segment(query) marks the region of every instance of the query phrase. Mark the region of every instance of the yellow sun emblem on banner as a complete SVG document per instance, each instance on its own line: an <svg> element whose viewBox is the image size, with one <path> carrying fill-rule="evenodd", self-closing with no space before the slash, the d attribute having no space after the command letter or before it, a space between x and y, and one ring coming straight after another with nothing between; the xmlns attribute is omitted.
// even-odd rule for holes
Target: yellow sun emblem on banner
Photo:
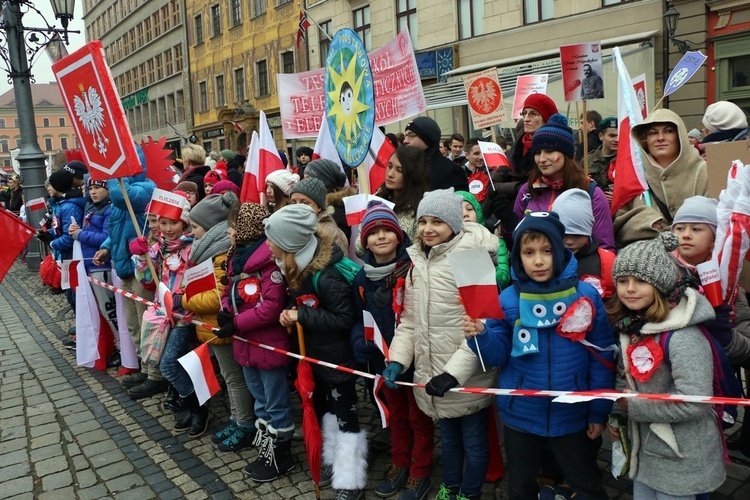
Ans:
<svg viewBox="0 0 750 500"><path fill-rule="evenodd" d="M333 83L333 90L326 93L332 102L327 117L334 116L335 128L335 141L340 140L342 132L345 136L345 141L349 147L356 140L356 136L362 128L359 115L371 107L359 100L363 83L365 72L361 70L357 76L357 57L351 57L346 68L343 54L339 52L339 64L340 72L337 72L333 65L328 68L329 75Z"/></svg>

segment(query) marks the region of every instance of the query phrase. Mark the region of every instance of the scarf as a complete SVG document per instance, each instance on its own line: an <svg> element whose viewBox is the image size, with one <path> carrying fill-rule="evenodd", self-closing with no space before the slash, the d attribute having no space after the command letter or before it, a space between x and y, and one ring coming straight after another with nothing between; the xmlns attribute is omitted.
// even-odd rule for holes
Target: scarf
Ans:
<svg viewBox="0 0 750 500"><path fill-rule="evenodd" d="M549 188L555 191L560 191L563 187L563 179L552 180L548 178L545 176L541 176L541 179L544 184Z"/></svg>
<svg viewBox="0 0 750 500"><path fill-rule="evenodd" d="M234 253L231 257L231 267L233 276L239 275L243 272L245 265L250 257L260 245L265 243L266 238L264 237L246 246L238 246L234 248Z"/></svg>
<svg viewBox="0 0 750 500"><path fill-rule="evenodd" d="M523 148L523 155L525 155L531 150L532 142L532 135L527 133L526 133L522 136L521 140Z"/></svg>
<svg viewBox="0 0 750 500"><path fill-rule="evenodd" d="M231 245L231 240L227 232L228 225L226 221L222 221L208 230L202 238L195 240L192 247L189 258L192 265L199 264L210 258L226 253L229 249Z"/></svg>

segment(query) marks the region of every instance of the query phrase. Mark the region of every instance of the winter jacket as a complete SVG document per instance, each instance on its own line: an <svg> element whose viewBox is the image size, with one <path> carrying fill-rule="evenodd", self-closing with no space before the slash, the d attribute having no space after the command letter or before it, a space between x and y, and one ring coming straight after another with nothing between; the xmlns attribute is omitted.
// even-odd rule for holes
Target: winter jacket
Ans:
<svg viewBox="0 0 750 500"><path fill-rule="evenodd" d="M350 332L356 321L351 286L332 265L343 258L343 253L325 234L318 232L319 241L317 252L313 260L302 272L302 284L299 290L290 289L291 305L298 307L298 322L303 328L307 355L314 358L353 368L358 366L353 357L350 342ZM317 365L313 365L314 374L331 384L338 384L354 380L356 376ZM322 271L317 281L319 294L314 291L313 277L317 271Z"/></svg>
<svg viewBox="0 0 750 500"><path fill-rule="evenodd" d="M496 366L500 368L499 387L509 389L580 391L610 389L614 388L614 373L579 342L573 342L557 333L556 326L537 329L537 353L511 356L516 336L514 332L516 320L520 318L520 296L517 286L510 286L500 293L500 302L505 318L487 320L485 332L475 337L476 341L466 341L461 349L474 353L480 349L486 366ZM586 428L588 423L605 424L612 406L611 402L603 400L570 404L554 403L548 398L498 396L497 401L504 423L514 429L541 436L558 437L578 432ZM614 337L600 295L593 287L583 282L577 282L576 291L578 297L586 297L592 301L595 311L592 330L586 334L585 340L602 348L613 345ZM545 288L577 275L577 262L568 250L570 258L560 277L547 284L537 284L540 294L545 293ZM610 362L614 361L611 350L596 353Z"/></svg>
<svg viewBox="0 0 750 500"><path fill-rule="evenodd" d="M602 151L602 147L601 145L588 155L588 169L589 175L597 184L602 190L607 190L613 184L609 177L609 171L611 162L615 161L616 157L616 153L610 157L603 156ZM582 161L580 165L584 165Z"/></svg>
<svg viewBox="0 0 750 500"><path fill-rule="evenodd" d="M470 387L491 387L495 378L494 370L483 372L478 357L461 355L459 349L464 339L462 328L465 313L448 259L448 253L480 247L486 249L494 262L497 255L498 239L478 224L466 222L462 231L449 241L432 247L427 255L420 244L412 245L407 251L414 265L406 279L404 310L389 350L391 360L400 363L406 371L414 364L414 382L424 384L432 378L445 372L456 378L460 385ZM448 392L443 398L432 397L423 391L415 391L414 395L420 409L431 418L456 418L474 413L490 405L492 397L484 395L470 395Z"/></svg>
<svg viewBox="0 0 750 500"><path fill-rule="evenodd" d="M19 216L22 207L24 203L23 198L23 186L19 186L15 191L8 189L4 192L0 191L0 201L4 201L6 210L11 211L14 215Z"/></svg>
<svg viewBox="0 0 750 500"><path fill-rule="evenodd" d="M109 225L109 238L101 245L101 249L109 250L117 275L122 279L133 277L135 271L129 247L129 242L137 237L136 231L132 222L124 196L118 179L107 180L107 185L112 203ZM136 221L141 229L145 226L145 208L150 201L156 185L146 177L145 169L140 174L122 179L127 194L136 216ZM145 158L141 157L141 165L145 165Z"/></svg>
<svg viewBox="0 0 750 500"><path fill-rule="evenodd" d="M636 132L658 122L668 122L676 125L681 146L678 158L666 168L662 168L652 162L651 157L641 149L641 155L647 181L654 195L660 199L668 209L671 220L686 198L698 195L706 196L708 192L708 181L705 161L700 156L696 148L690 146L685 125L681 118L671 110L665 109L654 110L641 124L634 127L630 134L637 140ZM655 238L661 231L651 226L658 221L662 221L662 230L669 230L671 223L659 209L656 202L652 200L651 207L647 205L643 196L638 196L617 211L614 220L615 239L619 248L635 241Z"/></svg>
<svg viewBox="0 0 750 500"><path fill-rule="evenodd" d="M593 153L596 149L600 147L602 143L599 137L599 132L596 128L588 133L587 142L587 155ZM583 139L576 145L574 159L581 164L583 163Z"/></svg>
<svg viewBox="0 0 750 500"><path fill-rule="evenodd" d="M205 176L211 169L209 166L204 165L200 166L192 166L181 175L179 182L189 181L196 183L198 190L198 201L200 201L206 196L203 181Z"/></svg>
<svg viewBox="0 0 750 500"><path fill-rule="evenodd" d="M602 248L615 250L615 241L610 206L602 190L598 186L593 189L592 208L595 220L592 235ZM530 196L528 183L522 185L515 202L514 212L519 221L524 217L526 211L550 211L555 199L561 191L555 191L546 187L534 190L534 196Z"/></svg>
<svg viewBox="0 0 750 500"><path fill-rule="evenodd" d="M347 224L346 215L343 198L357 194L357 190L352 187L345 187L337 191L331 192L326 195L326 210L330 213L332 218L343 234L347 243L344 252L346 256L348 253L348 242L351 237L351 227Z"/></svg>
<svg viewBox="0 0 750 500"><path fill-rule="evenodd" d="M257 247L250 256L242 269L233 269L230 261L228 266L229 282L223 292L221 300L222 307L235 315L234 322L240 337L283 349L289 350L289 335L286 330L279 322L279 316L286 306L287 296L287 287L280 270L274 261L270 249L264 240L256 242ZM288 357L236 340L233 344L234 357L240 365L266 370L284 367L288 362Z"/></svg>
<svg viewBox="0 0 750 500"><path fill-rule="evenodd" d="M614 252L599 247L597 241L591 241L590 243L581 248L574 254L577 262L577 272L579 279L595 287L605 301L611 297L614 293L615 289L614 281L612 277L612 269L616 256Z"/></svg>
<svg viewBox="0 0 750 500"><path fill-rule="evenodd" d="M455 191L468 191L468 181L466 176L461 167L439 153L437 146L433 149L429 149L425 151L427 157L431 178L431 190L442 189L447 189L453 187Z"/></svg>
<svg viewBox="0 0 750 500"><path fill-rule="evenodd" d="M750 134L750 129L746 128L741 128L737 129L733 129L715 132L708 135L696 146L704 160L706 156L706 145L711 144L729 142L733 142L747 139Z"/></svg>
<svg viewBox="0 0 750 500"><path fill-rule="evenodd" d="M111 201L109 198L96 204L88 202L85 208L82 228L75 237L81 244L86 272L101 270L111 270L111 265L108 259L104 266L95 266L91 260L109 235L109 221L111 214Z"/></svg>
<svg viewBox="0 0 750 500"><path fill-rule="evenodd" d="M79 197L68 198L64 197L56 201L56 209L53 213L52 229L49 231L56 237L50 242L50 246L54 252L55 260L60 260L71 259L74 240L68 233L69 228L72 216L76 222L80 227L83 223L83 213L86 203L85 198Z"/></svg>
<svg viewBox="0 0 750 500"><path fill-rule="evenodd" d="M718 488L725 480L721 431L712 407L706 404L629 399L626 411L631 441L630 476L658 491L676 496L685 496L711 492ZM640 393L669 394L713 396L713 367L711 347L697 325L714 317L714 312L707 300L693 289L687 289L685 297L671 310L667 319L660 323L646 323L640 330L641 335L652 335L658 344L664 332L672 331L664 359L646 381L638 382L630 375L628 355L621 356L622 366L629 389ZM623 354L631 344L631 335L621 333L620 340Z"/></svg>
<svg viewBox="0 0 750 500"><path fill-rule="evenodd" d="M341 249L345 256L348 254L348 239L344 232L340 228L332 216L329 208L321 211L318 215L318 231L327 235L334 243L337 247Z"/></svg>

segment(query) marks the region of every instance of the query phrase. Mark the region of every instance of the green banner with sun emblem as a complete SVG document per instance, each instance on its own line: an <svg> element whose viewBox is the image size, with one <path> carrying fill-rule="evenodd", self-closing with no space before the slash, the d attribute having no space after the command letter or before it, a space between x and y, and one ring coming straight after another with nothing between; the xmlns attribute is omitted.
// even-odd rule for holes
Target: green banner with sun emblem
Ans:
<svg viewBox="0 0 750 500"><path fill-rule="evenodd" d="M370 64L363 43L354 31L347 28L339 31L335 34L331 43L326 61L325 78L326 103L325 108L331 138L342 161L353 167L360 165L367 154L373 133L375 116L374 87Z"/></svg>

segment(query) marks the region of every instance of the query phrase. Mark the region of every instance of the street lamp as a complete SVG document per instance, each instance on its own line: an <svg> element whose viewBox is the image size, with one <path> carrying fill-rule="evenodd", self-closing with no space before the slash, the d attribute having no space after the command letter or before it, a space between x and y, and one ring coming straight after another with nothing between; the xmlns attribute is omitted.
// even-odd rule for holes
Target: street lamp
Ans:
<svg viewBox="0 0 750 500"><path fill-rule="evenodd" d="M73 18L74 0L55 0L51 2L56 18L61 20L63 30L50 25L38 9L29 0L7 0L3 2L3 20L0 35L0 54L8 76L8 80L13 86L21 138L20 152L17 158L23 178L24 191L26 200L35 199L45 196L44 182L46 177L45 161L46 157L39 146L35 122L31 83L35 82L30 70L40 52L57 36L62 36L67 45L68 34L80 32L67 30L68 21ZM41 260L38 242L32 238L27 256L27 266L29 270L38 270ZM22 16L31 11L35 11L47 27L23 27ZM42 216L39 210L27 212L29 224L37 229ZM3 37L7 43L1 44Z"/></svg>
<svg viewBox="0 0 750 500"><path fill-rule="evenodd" d="M681 53L685 54L688 50L690 44L696 45L688 40L679 40L674 37L676 30L680 14L670 1L667 9L663 15L666 24L668 37Z"/></svg>

